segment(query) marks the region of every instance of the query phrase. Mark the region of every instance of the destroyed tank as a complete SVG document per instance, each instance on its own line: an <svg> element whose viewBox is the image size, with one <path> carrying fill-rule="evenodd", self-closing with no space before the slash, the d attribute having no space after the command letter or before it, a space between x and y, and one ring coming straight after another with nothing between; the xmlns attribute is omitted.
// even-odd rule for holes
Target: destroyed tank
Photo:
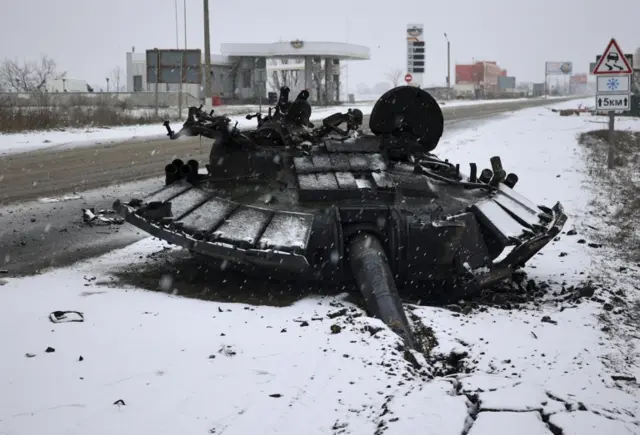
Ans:
<svg viewBox="0 0 640 435"><path fill-rule="evenodd" d="M458 299L508 278L561 231L566 219L560 202L551 207L537 205L513 190L519 177L504 170L499 156L492 156L481 171L473 162L468 175L461 173L460 166L432 155L444 131L444 116L436 100L426 90L402 85L383 94L376 103L369 118L369 134L360 131L364 116L358 108L329 116L316 129L310 121L311 111L306 90L290 103L287 88L282 89L277 106L266 114L247 115L257 119L257 128L241 132L227 117L204 113L200 108L191 108L181 131L175 134L165 122L169 137L202 135L214 141L205 174L196 160L175 160L165 168L166 186L144 198L115 202L114 208L126 221L156 237L187 249L201 260L239 265L265 275L353 283L364 297L369 314L380 318L412 345L411 331L398 294L410 284Z"/></svg>

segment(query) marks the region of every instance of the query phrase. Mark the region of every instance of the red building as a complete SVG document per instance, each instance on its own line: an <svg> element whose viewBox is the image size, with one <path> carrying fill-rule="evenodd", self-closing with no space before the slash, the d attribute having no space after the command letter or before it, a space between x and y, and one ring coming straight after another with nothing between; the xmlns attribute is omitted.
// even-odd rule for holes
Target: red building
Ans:
<svg viewBox="0 0 640 435"><path fill-rule="evenodd" d="M455 84L465 84L476 83L477 81L474 74L474 64L469 65L463 64L455 64Z"/></svg>
<svg viewBox="0 0 640 435"><path fill-rule="evenodd" d="M507 75L507 70L499 67L495 61L477 61L471 64L457 64L455 67L455 84L476 84L485 94L492 93L497 91L498 77Z"/></svg>

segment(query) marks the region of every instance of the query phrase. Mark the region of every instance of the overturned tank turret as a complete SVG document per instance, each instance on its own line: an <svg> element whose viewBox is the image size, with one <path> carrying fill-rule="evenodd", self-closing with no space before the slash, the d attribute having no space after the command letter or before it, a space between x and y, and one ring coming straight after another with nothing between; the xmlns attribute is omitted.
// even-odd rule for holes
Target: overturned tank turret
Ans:
<svg viewBox="0 0 640 435"><path fill-rule="evenodd" d="M369 119L370 134L359 131L364 118L358 109L329 116L317 128L310 122L311 107L303 94L290 103L286 97L267 115L247 115L257 118L257 129L240 132L227 118L213 116L193 107L182 131L175 133L167 126L170 137L201 134L214 140L205 175L196 161L170 163L166 168L166 186L145 198L115 202L114 207L126 221L155 236L189 250L199 258L224 261L249 267L267 275L356 283L365 298L370 314L380 317L411 344L411 333L397 293L409 282L458 298L510 277L515 269L522 266L560 232L567 219L559 202L550 208L535 204L513 190L519 178L503 168L500 158L494 155L481 171L472 163L469 174L463 174L459 166L433 155L444 129L443 113L434 98L424 90L403 85L380 96Z"/></svg>

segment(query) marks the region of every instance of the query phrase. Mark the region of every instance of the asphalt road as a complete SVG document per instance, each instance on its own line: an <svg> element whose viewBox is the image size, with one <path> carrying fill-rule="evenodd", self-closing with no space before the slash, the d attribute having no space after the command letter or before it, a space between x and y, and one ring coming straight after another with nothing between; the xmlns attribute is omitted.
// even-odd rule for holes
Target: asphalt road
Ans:
<svg viewBox="0 0 640 435"><path fill-rule="evenodd" d="M0 269L8 276L29 275L50 267L60 267L122 247L147 236L130 225L97 226L85 224L82 218L82 208L109 209L116 198L127 199L138 197L162 187L163 180L161 176L166 163L177 157L184 159L195 158L205 162L208 157L209 145L207 141L192 139L172 141L171 140L136 140L97 146L59 150L43 150L0 157ZM445 136L455 130L480 126L487 118L494 118L506 112L550 103L540 100L445 108Z"/></svg>
<svg viewBox="0 0 640 435"><path fill-rule="evenodd" d="M207 160L209 145L207 141L194 138L173 141L166 139L135 139L135 140L85 147L66 149L48 149L9 155L0 157L0 204L6 204L75 191L81 191L123 182L146 179L153 176L162 174L164 166L174 158L178 157L184 160L191 158ZM445 118L449 123L462 120L486 117L509 111L546 104L547 100L532 100L469 106L443 107ZM368 125L368 117L365 117L365 125ZM157 126L160 134L163 126Z"/></svg>

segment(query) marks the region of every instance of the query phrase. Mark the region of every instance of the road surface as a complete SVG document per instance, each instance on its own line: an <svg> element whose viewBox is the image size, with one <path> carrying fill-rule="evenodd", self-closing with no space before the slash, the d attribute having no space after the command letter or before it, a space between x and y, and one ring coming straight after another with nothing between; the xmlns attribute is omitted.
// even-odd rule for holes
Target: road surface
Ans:
<svg viewBox="0 0 640 435"><path fill-rule="evenodd" d="M209 143L198 138L187 138L175 141L153 138L127 141L80 148L40 150L0 157L0 204L27 200L74 191L80 191L122 182L146 179L153 176L162 174L164 166L174 158L178 157L184 160L191 158L203 160L208 159ZM445 118L449 123L457 121L491 116L513 110L549 104L547 100L536 99L532 100L469 106L443 107ZM368 125L368 117L365 117L365 125ZM158 126L158 131L162 131L163 126Z"/></svg>
<svg viewBox="0 0 640 435"><path fill-rule="evenodd" d="M83 223L82 208L109 209L115 198L131 199L162 187L164 165L174 158L197 158L204 162L208 158L209 144L195 139L171 141L163 140L136 140L113 144L62 150L43 150L6 156L0 159L0 197L4 203L0 210L0 270L5 270L11 276L32 274L46 268L63 266L125 246L148 235L129 225L94 226ZM530 101L444 108L446 124L445 133L478 126L487 119L505 112L550 103L539 100Z"/></svg>

